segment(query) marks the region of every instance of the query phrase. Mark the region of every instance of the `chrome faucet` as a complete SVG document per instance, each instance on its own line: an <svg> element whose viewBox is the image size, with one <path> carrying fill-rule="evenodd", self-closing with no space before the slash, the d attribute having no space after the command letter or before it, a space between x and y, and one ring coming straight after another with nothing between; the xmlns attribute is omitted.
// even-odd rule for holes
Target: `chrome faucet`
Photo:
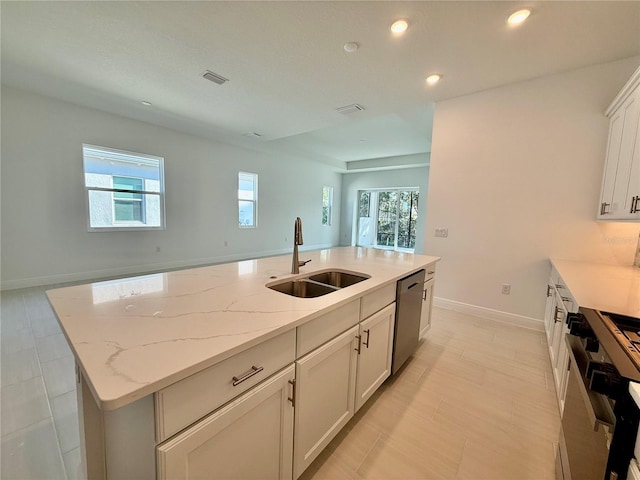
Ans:
<svg viewBox="0 0 640 480"><path fill-rule="evenodd" d="M302 221L300 217L297 217L294 226L294 242L292 264L292 269L291 273L295 274L299 273L299 267L306 265L306 264L312 260L299 261L298 252L298 245L303 245L302 226Z"/></svg>

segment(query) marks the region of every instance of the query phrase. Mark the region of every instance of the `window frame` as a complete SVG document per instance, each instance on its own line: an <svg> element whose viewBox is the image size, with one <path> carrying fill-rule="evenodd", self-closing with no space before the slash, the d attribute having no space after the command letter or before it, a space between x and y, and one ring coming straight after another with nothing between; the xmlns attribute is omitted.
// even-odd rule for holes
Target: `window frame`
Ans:
<svg viewBox="0 0 640 480"><path fill-rule="evenodd" d="M85 191L85 212L88 232L147 231L154 230L166 230L164 166L164 158L158 156L82 143L82 161L83 183ZM142 178L144 183L144 177L136 177L125 175L110 174L112 188L88 186L86 178L87 173L86 164L87 149L98 153L103 151L106 155L112 154L129 157L143 161L157 162L159 191L135 190L129 190L113 188L113 177ZM143 205L142 216L146 221L145 204L145 195L154 195L158 197L159 214L160 226L149 226L137 221L115 221L115 199L113 194L118 192L139 194L143 195L141 201ZM90 195L91 191L104 192L111 192L112 225L101 227L91 226L91 208Z"/></svg>
<svg viewBox="0 0 640 480"><path fill-rule="evenodd" d="M333 206L333 196L334 188L330 186L322 186L322 206L321 225L329 227L332 226ZM325 196L325 189L328 193L328 202L326 206L324 200ZM325 208L327 208L327 220L325 223Z"/></svg>
<svg viewBox="0 0 640 480"><path fill-rule="evenodd" d="M243 229L254 229L258 227L258 174L244 171L238 171L237 197L238 217L237 215L238 224L238 228ZM250 225L243 225L240 221L240 202L249 202L253 204L253 223ZM246 177L250 176L252 181L252 189L253 199L248 199L240 198L240 183L242 180L242 176Z"/></svg>

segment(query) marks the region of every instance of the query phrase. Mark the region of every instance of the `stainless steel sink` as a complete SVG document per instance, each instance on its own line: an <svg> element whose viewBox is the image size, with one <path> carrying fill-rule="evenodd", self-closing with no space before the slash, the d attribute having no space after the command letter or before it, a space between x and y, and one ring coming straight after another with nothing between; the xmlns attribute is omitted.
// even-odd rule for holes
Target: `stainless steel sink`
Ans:
<svg viewBox="0 0 640 480"><path fill-rule="evenodd" d="M306 277L294 279L267 285L268 288L289 295L302 298L312 298L322 296L355 284L371 277L353 272L335 271L326 271L313 274Z"/></svg>
<svg viewBox="0 0 640 480"><path fill-rule="evenodd" d="M269 286L272 289L295 297L308 298L318 297L332 292L336 290L336 288L332 288L331 286L315 282L311 282L306 279L298 279L284 282Z"/></svg>
<svg viewBox="0 0 640 480"><path fill-rule="evenodd" d="M308 277L311 280L336 287L343 288L360 282L370 277L338 271L329 271L312 275Z"/></svg>

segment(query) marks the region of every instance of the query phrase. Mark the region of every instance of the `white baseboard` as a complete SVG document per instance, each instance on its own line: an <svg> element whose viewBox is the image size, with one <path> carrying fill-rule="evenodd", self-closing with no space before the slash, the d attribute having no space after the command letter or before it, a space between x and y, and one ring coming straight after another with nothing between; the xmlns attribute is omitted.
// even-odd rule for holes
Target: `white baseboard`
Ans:
<svg viewBox="0 0 640 480"><path fill-rule="evenodd" d="M538 331L544 331L544 320L501 311L460 302L437 297L434 297L434 306L467 314L474 316L501 322L530 329Z"/></svg>
<svg viewBox="0 0 640 480"><path fill-rule="evenodd" d="M282 249L262 251L251 254L234 254L205 258L175 261L123 267L59 274L2 281L0 287L1 291L39 286L52 285L71 282L90 281L161 272L172 270L232 262L287 254L291 253L291 247ZM327 244L323 245L314 245L300 250L301 252L335 247L335 245Z"/></svg>

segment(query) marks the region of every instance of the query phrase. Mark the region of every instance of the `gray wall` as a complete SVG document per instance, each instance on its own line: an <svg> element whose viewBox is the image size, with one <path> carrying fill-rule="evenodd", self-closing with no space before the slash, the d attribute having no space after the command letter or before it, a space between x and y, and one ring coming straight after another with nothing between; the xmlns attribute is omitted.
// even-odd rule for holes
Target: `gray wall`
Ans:
<svg viewBox="0 0 640 480"><path fill-rule="evenodd" d="M367 172L358 172L342 174L342 193L343 197L342 208L342 214L340 222L340 245L354 245L353 226L357 223L356 212L358 190L381 188L410 187L419 187L419 201L416 246L415 253L423 253L424 245L424 231L428 193L427 188L429 181L429 167L411 168Z"/></svg>
<svg viewBox="0 0 640 480"><path fill-rule="evenodd" d="M640 223L596 223L609 123L603 112L640 63L639 57L532 80L437 103L435 110L425 242L426 252L442 257L434 292L438 298L536 319L544 318L545 284L550 272L549 257L631 265ZM434 228L449 228L449 238L434 238ZM502 282L512 284L510 296L500 294Z"/></svg>
<svg viewBox="0 0 640 480"><path fill-rule="evenodd" d="M293 222L297 215L303 218L305 249L338 245L339 222L329 227L321 225L322 186L334 186L334 215L340 219L341 176L326 165L305 158L261 153L232 146L3 86L2 90L1 269L3 289L139 272L283 253L291 251ZM88 232L82 158L82 143L160 156L165 158L166 230L135 232ZM237 225L237 170L259 174L258 229L239 229Z"/></svg>

